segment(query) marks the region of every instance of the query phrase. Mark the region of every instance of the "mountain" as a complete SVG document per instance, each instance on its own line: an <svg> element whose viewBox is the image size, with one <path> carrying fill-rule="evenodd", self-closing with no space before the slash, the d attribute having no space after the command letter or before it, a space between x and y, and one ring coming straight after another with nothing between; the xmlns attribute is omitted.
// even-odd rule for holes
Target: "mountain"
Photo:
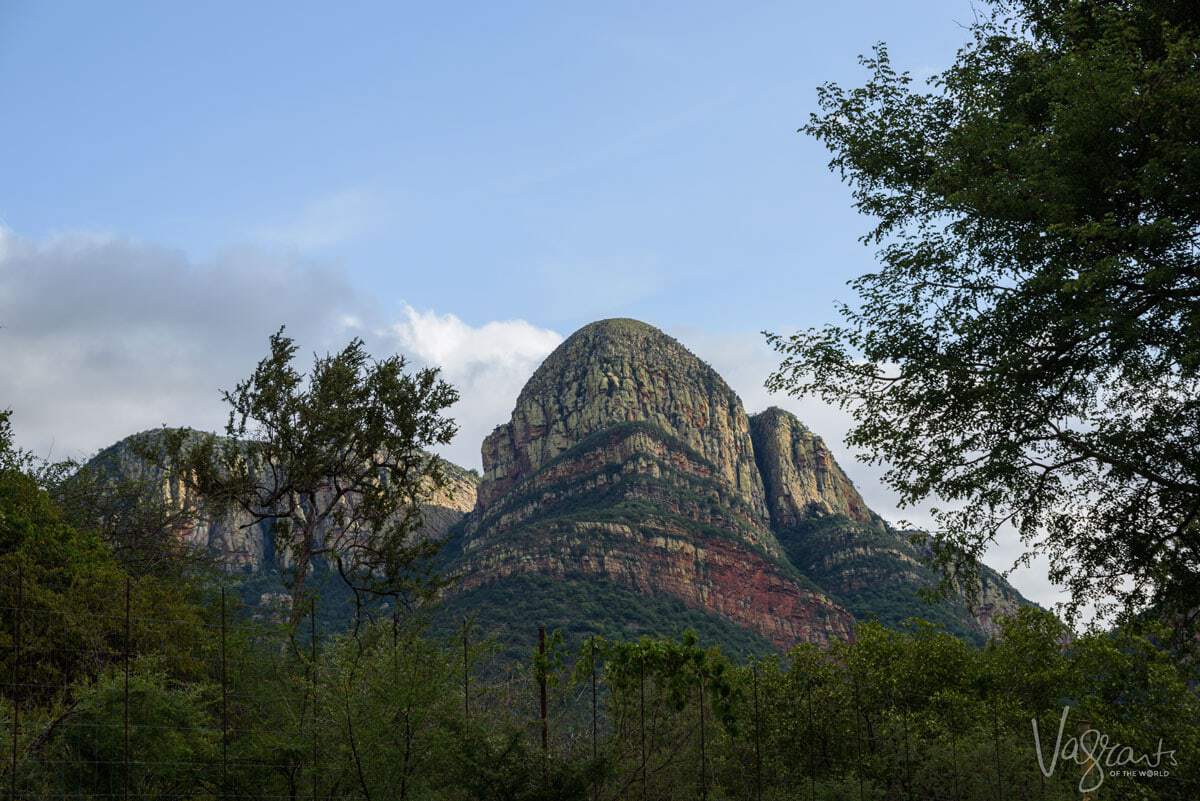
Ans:
<svg viewBox="0 0 1200 801"><path fill-rule="evenodd" d="M270 526L265 523L256 523L249 514L236 508L220 518L199 517L189 520L176 533L186 543L215 555L222 564L231 571L255 574L284 568L282 554L276 553ZM97 469L103 474L148 482L159 487L164 497L182 507L189 503L188 489L182 480L168 476L158 467L144 460L142 453L155 450L155 442L166 433L164 429L154 429L132 435L102 450L88 462L88 467ZM419 534L442 538L474 508L478 474L442 459L444 484L441 488L428 487L422 509L424 524Z"/></svg>
<svg viewBox="0 0 1200 801"><path fill-rule="evenodd" d="M483 475L474 509L463 532L458 570L463 592L477 591L482 606L496 606L497 586L515 577L549 577L580 594L632 594L707 614L781 648L797 641L821 642L850 636L854 618L795 570L771 530L766 493L756 462L749 420L738 397L715 371L659 330L633 320L607 320L580 329L549 356L521 391L510 422L496 429L483 443ZM616 603L605 621L572 619L571 608L548 600L540 616L567 628L639 629L636 612Z"/></svg>
<svg viewBox="0 0 1200 801"><path fill-rule="evenodd" d="M997 574L985 568L981 603L969 604L960 596L932 604L920 592L936 583L919 536L896 530L870 509L820 437L787 412L773 407L751 417L723 378L673 338L642 322L612 318L579 329L548 356L521 391L509 421L495 429L482 443L483 476L451 466L452 482L426 506L429 531L445 538L442 568L456 578L440 609L443 626L465 618L509 641L529 641L538 624L562 629L573 638L596 632L628 636L644 633L671 634L687 626L734 652L764 652L802 642L823 643L852 637L855 620L877 619L891 626L917 615L977 642L994 633L996 618L1027 602ZM228 521L198 521L181 535L218 553L227 564L260 575L277 571L268 531Z"/></svg>
<svg viewBox="0 0 1200 801"><path fill-rule="evenodd" d="M678 629L670 622L681 615L703 618L713 637L747 650L765 642L777 648L850 637L855 619L874 618L893 625L918 615L978 641L994 631L993 618L1023 601L996 573L987 570L985 602L973 612L961 597L934 604L923 601L918 592L937 583L918 546L872 511L821 440L791 414L775 407L749 417L737 395L714 370L660 330L635 320L615 319L593 323L577 331L546 359L519 395L511 419L486 438L482 450L484 472L474 507L451 542L454 569L461 579L449 605L457 613L516 626L533 619L579 634L597 630L631 632ZM660 607L648 620L645 605Z"/></svg>

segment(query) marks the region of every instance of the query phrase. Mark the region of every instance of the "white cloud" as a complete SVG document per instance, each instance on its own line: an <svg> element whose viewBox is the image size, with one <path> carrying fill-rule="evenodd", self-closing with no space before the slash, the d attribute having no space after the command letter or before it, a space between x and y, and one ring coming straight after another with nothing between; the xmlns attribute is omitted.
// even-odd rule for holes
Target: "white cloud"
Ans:
<svg viewBox="0 0 1200 801"><path fill-rule="evenodd" d="M537 327L523 320L491 321L478 326L471 326L453 314L439 314L433 311L420 311L405 305L402 319L382 332L396 349L420 364L441 367L446 380L458 387L462 399L451 411L459 425L459 433L452 445L442 450L445 457L465 467L481 468L480 446L484 437L496 426L508 420L521 388L540 363L564 339L558 332Z"/></svg>
<svg viewBox="0 0 1200 801"><path fill-rule="evenodd" d="M479 468L482 437L508 418L520 388L562 336L520 320L493 321L473 327L454 315L404 306L399 320L389 325L365 297L351 289L341 272L298 257L250 249L228 252L210 262L196 263L180 252L110 236L76 233L33 242L0 227L0 408L12 407L18 444L42 455L84 457L132 433L165 424L216 430L224 425L226 410L218 394L248 374L266 351L267 337L284 323L305 354L339 347L355 334L362 334L377 355L400 351L416 363L443 367L445 378L459 388L462 400L451 410L461 431L443 455L464 466Z"/></svg>

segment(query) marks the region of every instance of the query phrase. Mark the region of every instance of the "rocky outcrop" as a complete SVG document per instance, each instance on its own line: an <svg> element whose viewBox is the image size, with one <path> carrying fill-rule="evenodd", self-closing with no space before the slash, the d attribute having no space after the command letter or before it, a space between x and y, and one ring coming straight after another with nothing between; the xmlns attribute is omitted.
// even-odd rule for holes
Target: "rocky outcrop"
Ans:
<svg viewBox="0 0 1200 801"><path fill-rule="evenodd" d="M592 434L618 423L645 422L656 426L708 460L719 477L766 523L765 494L755 461L748 420L739 398L716 372L663 332L636 320L618 319L595 322L577 331L545 360L520 393L510 421L487 437L482 448L484 476L479 488L479 505L484 509L553 459Z"/></svg>
<svg viewBox="0 0 1200 801"><path fill-rule="evenodd" d="M475 507L479 477L475 472L466 470L450 462L443 460L444 484L440 487L426 486L424 492L425 500L422 506L422 528L418 531L418 535L441 539Z"/></svg>
<svg viewBox="0 0 1200 801"><path fill-rule="evenodd" d="M588 437L486 507L477 509L463 548L461 591L525 574L611 582L648 596L669 596L689 607L710 613L756 633L782 649L798 641L822 643L851 636L853 618L791 569L771 532L761 526L757 508L747 506L743 498L706 459L650 424L624 423Z"/></svg>
<svg viewBox="0 0 1200 801"><path fill-rule="evenodd" d="M462 590L528 573L614 583L647 596L668 597L751 630L782 649L796 642L826 642L851 636L853 618L791 567L772 531L747 416L738 397L718 375L676 341L648 325L630 320L605 320L582 328L549 356L523 389L509 423L496 429L483 444L484 475L463 545Z"/></svg>
<svg viewBox="0 0 1200 801"><path fill-rule="evenodd" d="M809 430L792 414L774 406L750 418L755 454L765 487L772 528L793 565L857 616L899 625L909 617L924 617L966 636L977 638L997 634L999 619L1016 611L1023 599L996 573L984 567L979 593L959 589L958 595L933 604L919 599L922 592L937 587L940 578L930 567L928 549L920 544L920 533L893 529L866 505L865 501L832 456L821 437ZM909 541L917 534L918 544Z"/></svg>
<svg viewBox="0 0 1200 801"><path fill-rule="evenodd" d="M955 577L951 582L966 611L978 631L989 637L1001 634L1000 622L1003 618L1011 616L1030 603L995 570L983 564L976 564L976 576L969 581ZM932 540L926 531L902 531L904 539L923 566L934 562Z"/></svg>
<svg viewBox="0 0 1200 801"><path fill-rule="evenodd" d="M1024 605L1028 605L1027 601L997 573L985 568L980 580L980 585L968 601L968 609L978 628L988 637L998 636L1001 632L1000 621L1016 613Z"/></svg>
<svg viewBox="0 0 1200 801"><path fill-rule="evenodd" d="M482 540L502 536L507 531L565 507L600 504L609 508L618 499L625 502L640 500L654 508L643 510L682 516L703 525L713 525L776 558L783 554L773 534L763 524L760 506L748 504L736 487L729 484L715 465L666 432L647 422L617 423L590 436L542 466L540 470L485 506L480 501L468 526L470 532L482 532L485 536L468 541L468 549Z"/></svg>
<svg viewBox="0 0 1200 801"><path fill-rule="evenodd" d="M217 516L207 513L202 499L193 497L186 483L181 478L168 475L144 459L147 441L161 435L162 431L146 431L131 436L98 453L87 465L115 478L148 483L153 491L159 492L169 508L190 511L175 522L174 536L201 552L208 554L228 570L250 572L287 567L285 556L276 549L270 526L256 521L246 511L230 509ZM427 483L424 492L426 499L422 506L422 526L414 535L442 538L474 508L478 475L442 459L444 482L440 488Z"/></svg>
<svg viewBox="0 0 1200 801"><path fill-rule="evenodd" d="M531 573L563 579L587 578L610 582L648 596L668 596L683 602L688 607L705 611L758 634L782 650L798 642L823 644L852 637L853 617L826 596L768 558L726 538L696 536L696 530L683 520L644 518L637 522L559 521L547 525L540 535L509 538L476 550L458 589L465 591L512 577ZM574 621L574 625L586 625L586 621Z"/></svg>
<svg viewBox="0 0 1200 801"><path fill-rule="evenodd" d="M808 430L794 415L777 407L772 407L750 418L751 433L758 467L764 482L771 522L774 527L792 527L811 515L839 514L857 522L876 523L880 520L868 507L852 483L833 458L821 437Z"/></svg>
<svg viewBox="0 0 1200 801"><path fill-rule="evenodd" d="M753 632L782 649L796 642L825 642L851 637L855 615L899 624L911 616L925 616L972 637L989 633L1007 598L999 595L975 616L960 599L934 607L917 596L937 581L916 547L872 512L820 437L787 412L775 407L748 418L737 396L716 373L675 340L641 322L619 319L593 323L576 332L548 357L521 392L509 422L497 428L482 444L484 476L460 541L459 590L464 593L524 576L553 577L576 586L593 586L597 597L627 597L603 590L605 582L653 599L667 597ZM571 628L587 623L572 619L568 610L545 608L536 614Z"/></svg>

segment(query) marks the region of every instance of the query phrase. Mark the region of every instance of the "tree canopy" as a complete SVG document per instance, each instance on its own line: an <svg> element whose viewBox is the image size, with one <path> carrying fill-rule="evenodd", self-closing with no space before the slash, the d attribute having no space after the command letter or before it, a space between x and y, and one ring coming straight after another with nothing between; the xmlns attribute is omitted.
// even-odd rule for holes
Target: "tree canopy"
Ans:
<svg viewBox="0 0 1200 801"><path fill-rule="evenodd" d="M410 599L428 592L437 582L428 569L437 544L417 535L422 522L421 503L428 493L444 481L440 460L423 449L449 442L457 427L443 412L458 399L457 391L442 380L434 367L407 373L403 356L372 360L360 338L336 353L316 358L307 376L294 367L297 347L281 328L270 340L270 352L247 379L222 395L230 408L225 438L186 430L168 431L159 453L148 453L189 484L215 514L237 508L255 522L268 521L292 578L293 619L300 617L305 580L316 558L327 560L355 592Z"/></svg>
<svg viewBox="0 0 1200 801"><path fill-rule="evenodd" d="M993 5L990 16L976 21L952 65L921 88L894 66L885 44L860 61L870 73L865 85L848 89L830 82L819 89L819 110L802 129L829 146L834 168L852 188L855 206L876 221L862 241L878 248L878 269L851 282L859 301L840 307L840 323L768 339L785 358L768 383L773 389L816 394L849 410L855 420L847 442L889 466L885 479L908 502L941 498L946 508L937 511L939 554L963 568L995 539L1015 529L1030 553L1048 553L1054 579L1071 590L1070 612L1091 601L1109 612L1157 608L1194 619L1200 603L1200 195L1200 15L1192 2L1030 0Z"/></svg>

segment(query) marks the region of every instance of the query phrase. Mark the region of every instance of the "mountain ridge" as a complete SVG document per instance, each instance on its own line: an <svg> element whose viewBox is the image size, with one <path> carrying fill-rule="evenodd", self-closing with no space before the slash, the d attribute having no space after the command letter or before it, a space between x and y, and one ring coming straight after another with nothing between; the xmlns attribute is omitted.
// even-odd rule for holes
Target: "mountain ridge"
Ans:
<svg viewBox="0 0 1200 801"><path fill-rule="evenodd" d="M925 617L977 642L996 632L996 618L1027 602L994 571L984 570L990 594L975 608L961 595L935 605L917 599L937 579L917 547L870 508L821 438L788 411L773 406L751 416L721 375L664 332L637 320L617 318L589 323L562 342L538 367L520 392L508 421L496 427L481 443L482 477L452 465L450 484L426 502L427 532L447 540L444 568L458 580L446 596L444 617L472 617L511 629L527 618L583 635L672 634L685 620L738 647L784 649L798 642L824 643L853 637L855 621L874 618L895 626L911 615ZM228 565L253 572L271 569L265 532L230 521L199 521L181 536L222 556Z"/></svg>

